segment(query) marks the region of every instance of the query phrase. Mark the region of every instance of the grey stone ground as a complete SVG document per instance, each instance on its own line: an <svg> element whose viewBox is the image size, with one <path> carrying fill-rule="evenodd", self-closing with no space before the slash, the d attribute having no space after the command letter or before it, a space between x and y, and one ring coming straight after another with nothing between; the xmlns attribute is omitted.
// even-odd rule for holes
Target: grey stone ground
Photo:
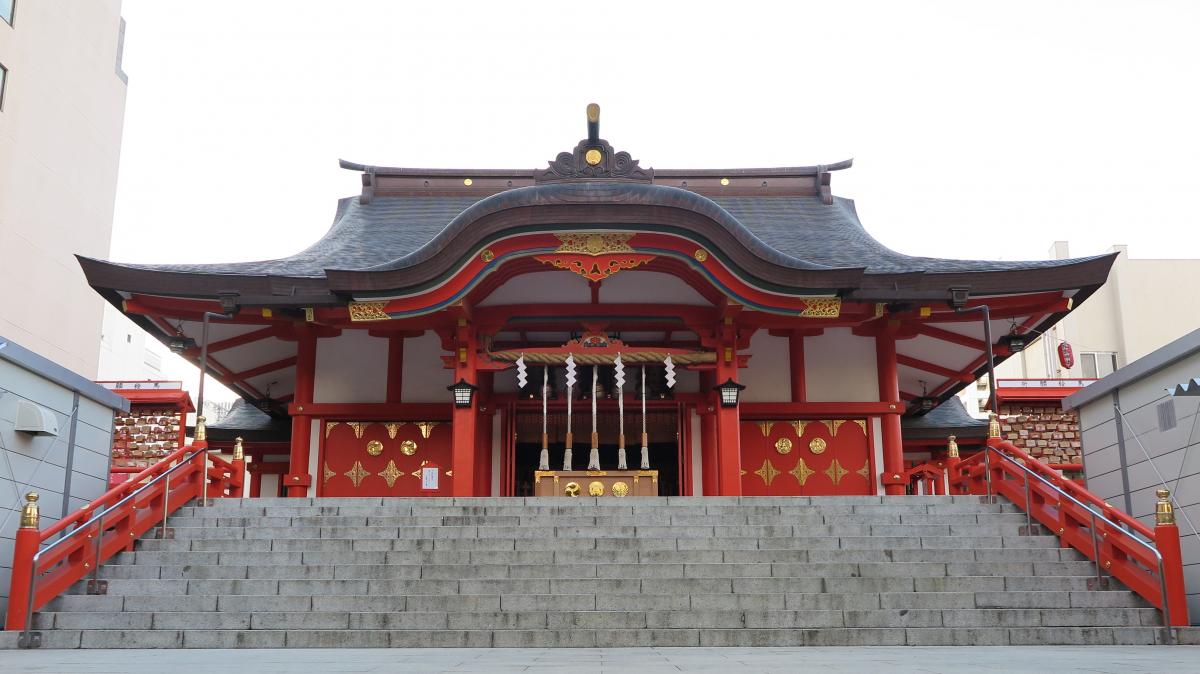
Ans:
<svg viewBox="0 0 1200 674"><path fill-rule="evenodd" d="M715 648L543 649L361 649L223 650L59 650L9 651L0 653L0 672L28 674L161 674L165 672L208 673L308 672L314 674L362 672L416 673L449 672L505 673L509 672L657 674L668 672L776 673L809 672L876 672L892 674L959 672L977 673L1090 672L1119 674L1200 672L1200 647L1093 646L1089 647L997 647Z"/></svg>

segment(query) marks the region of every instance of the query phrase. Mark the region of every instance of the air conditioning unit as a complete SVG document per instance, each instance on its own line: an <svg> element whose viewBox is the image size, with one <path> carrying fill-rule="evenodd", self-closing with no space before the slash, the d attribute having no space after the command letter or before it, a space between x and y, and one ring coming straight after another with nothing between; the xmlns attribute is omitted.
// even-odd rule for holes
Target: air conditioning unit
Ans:
<svg viewBox="0 0 1200 674"><path fill-rule="evenodd" d="M39 436L56 436L60 433L56 416L49 410L31 402L22 400L18 402L14 430Z"/></svg>

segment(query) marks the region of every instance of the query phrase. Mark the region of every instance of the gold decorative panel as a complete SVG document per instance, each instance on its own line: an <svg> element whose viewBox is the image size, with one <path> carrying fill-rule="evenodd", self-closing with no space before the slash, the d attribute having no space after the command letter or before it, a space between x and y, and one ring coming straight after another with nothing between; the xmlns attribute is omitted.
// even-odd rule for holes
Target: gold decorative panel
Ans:
<svg viewBox="0 0 1200 674"><path fill-rule="evenodd" d="M797 437L802 437L804 433L806 427L810 422L802 420L795 420L797 421L792 421L790 425L793 427L796 433Z"/></svg>
<svg viewBox="0 0 1200 674"><path fill-rule="evenodd" d="M835 436L835 428L834 421L830 420L820 420L819 423L824 424L827 428L831 436Z"/></svg>
<svg viewBox="0 0 1200 674"><path fill-rule="evenodd" d="M555 253L572 253L596 256L606 254L635 252L628 242L635 234L624 232L609 232L605 233L593 232L583 232L581 233L560 233L555 235L561 242L560 246L556 249Z"/></svg>
<svg viewBox="0 0 1200 674"><path fill-rule="evenodd" d="M774 445L777 452L782 455L786 455L792 451L793 445L792 441L787 438L779 438Z"/></svg>
<svg viewBox="0 0 1200 674"><path fill-rule="evenodd" d="M399 428L405 424L405 422L390 422L385 424L388 433L389 439L395 439L398 433Z"/></svg>
<svg viewBox="0 0 1200 674"><path fill-rule="evenodd" d="M845 420L833 420L832 425L832 434L835 435L846 422Z"/></svg>
<svg viewBox="0 0 1200 674"><path fill-rule="evenodd" d="M765 485L769 487L775 478L782 473L773 466L769 459L766 459L760 468L753 472L763 480Z"/></svg>
<svg viewBox="0 0 1200 674"><path fill-rule="evenodd" d="M794 468L788 473L794 476L802 487L806 484L807 479L817 472L809 468L808 468L803 458L800 458Z"/></svg>
<svg viewBox="0 0 1200 674"><path fill-rule="evenodd" d="M323 463L323 483L327 483L330 478L337 474L329 468L328 463Z"/></svg>
<svg viewBox="0 0 1200 674"><path fill-rule="evenodd" d="M346 472L344 475L350 478L353 484L356 488L359 487L364 478L370 475L363 467L360 461L355 461L350 471Z"/></svg>
<svg viewBox="0 0 1200 674"><path fill-rule="evenodd" d="M420 422L416 422L416 425L420 431L421 435L424 439L428 439L430 437L433 430L438 424L438 422L430 421L424 421Z"/></svg>
<svg viewBox="0 0 1200 674"><path fill-rule="evenodd" d="M361 439L363 436L367 424L362 422L347 422L347 425L351 427L354 431L356 438Z"/></svg>
<svg viewBox="0 0 1200 674"><path fill-rule="evenodd" d="M762 421L756 423L765 438L769 436L773 427L776 422L772 421Z"/></svg>
<svg viewBox="0 0 1200 674"><path fill-rule="evenodd" d="M351 301L348 307L350 319L353 322L388 320L391 318L384 309L387 303L386 301L367 301L361 302Z"/></svg>
<svg viewBox="0 0 1200 674"><path fill-rule="evenodd" d="M870 466L868 460L859 470L854 472L862 477L869 480Z"/></svg>
<svg viewBox="0 0 1200 674"><path fill-rule="evenodd" d="M835 457L828 468L824 472L835 486L838 485L843 477L849 473L838 461Z"/></svg>
<svg viewBox="0 0 1200 674"><path fill-rule="evenodd" d="M853 420L860 428L865 436L867 433L866 420Z"/></svg>
<svg viewBox="0 0 1200 674"><path fill-rule="evenodd" d="M841 302L841 298L831 297L808 297L802 298L806 306L804 310L799 313L800 317L836 318L840 316Z"/></svg>
<svg viewBox="0 0 1200 674"><path fill-rule="evenodd" d="M325 427L325 437L328 438L330 433L340 422L334 421L326 422Z"/></svg>
<svg viewBox="0 0 1200 674"><path fill-rule="evenodd" d="M399 477L403 475L402 471L400 471L393 460L389 460L388 464L385 469L378 474L379 476L384 478L389 488L392 488Z"/></svg>

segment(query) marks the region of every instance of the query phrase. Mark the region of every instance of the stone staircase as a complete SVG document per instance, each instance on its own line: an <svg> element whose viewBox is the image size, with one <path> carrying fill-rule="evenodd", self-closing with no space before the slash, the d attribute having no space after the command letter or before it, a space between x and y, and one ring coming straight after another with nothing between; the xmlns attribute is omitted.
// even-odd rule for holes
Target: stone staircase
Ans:
<svg viewBox="0 0 1200 674"><path fill-rule="evenodd" d="M1154 644L1163 640L1159 613L1126 589L1089 590L1094 567L1043 529L1022 536L1026 518L1015 506L968 497L687 498L261 499L215 501L208 508L184 507L168 521L174 538L138 540L135 552L118 555L100 570L108 582L107 595L86 595L82 584L36 614L44 648L437 647L530 647L887 645ZM14 647L17 634L9 632L0 644Z"/></svg>

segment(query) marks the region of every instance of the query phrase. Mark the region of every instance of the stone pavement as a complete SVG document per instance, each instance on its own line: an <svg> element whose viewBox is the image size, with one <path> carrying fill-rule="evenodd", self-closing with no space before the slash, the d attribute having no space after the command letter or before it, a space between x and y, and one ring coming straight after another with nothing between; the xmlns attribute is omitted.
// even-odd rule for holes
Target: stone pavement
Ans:
<svg viewBox="0 0 1200 674"><path fill-rule="evenodd" d="M961 672L974 673L1066 673L1079 672L1123 674L1200 672L1200 646L1093 646L1087 647L1029 646L1025 647L689 648L572 649L375 649L143 650L55 650L9 651L0 654L0 672L30 674L159 674L172 671L199 674L213 673L306 672L329 674L368 672L411 673L455 672L500 673L512 672L555 673L569 672L658 674L669 672L773 673L885 671L890 674Z"/></svg>

